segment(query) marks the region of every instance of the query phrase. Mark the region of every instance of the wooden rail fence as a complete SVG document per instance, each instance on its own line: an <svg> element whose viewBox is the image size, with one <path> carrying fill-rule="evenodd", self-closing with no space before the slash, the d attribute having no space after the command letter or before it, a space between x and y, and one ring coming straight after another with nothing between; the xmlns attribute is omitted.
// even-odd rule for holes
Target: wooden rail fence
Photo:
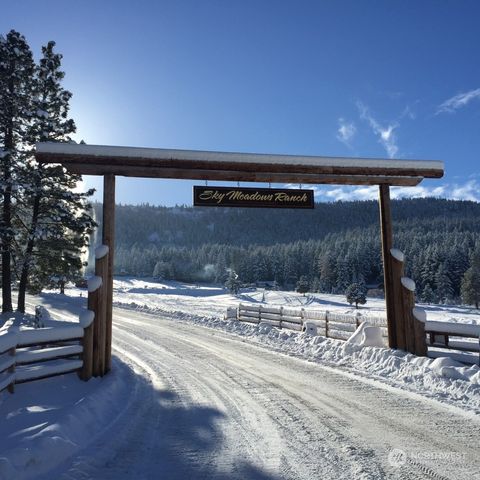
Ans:
<svg viewBox="0 0 480 480"><path fill-rule="evenodd" d="M239 321L257 324L261 322L266 323L281 328L297 330L302 330L307 322L313 323L316 327L319 334L329 338L344 340L348 339L363 321L368 320L371 325L379 326L382 330L382 335L387 338L386 318L378 317L362 317L359 313L355 315L342 314L326 311L303 309L279 306L280 307L259 305L253 304L240 304L236 312L236 317Z"/></svg>
<svg viewBox="0 0 480 480"><path fill-rule="evenodd" d="M425 321L425 331L427 335L428 351L429 356L435 358L447 355L455 360L465 363L480 364L480 326L471 324L451 323L435 321Z"/></svg>
<svg viewBox="0 0 480 480"><path fill-rule="evenodd" d="M405 319L403 330L403 335L410 335L408 346L417 355L435 358L441 356L448 356L463 363L480 364L480 326L449 322L427 321L425 310L414 306L414 297L415 285L412 280L403 277L400 281L402 288L400 292L400 301L405 302L406 311L411 313L411 318ZM279 328L293 329L299 331L304 330L307 323L313 323L317 330L317 334L330 338L341 340L347 340L360 324L366 320L370 325L381 327L383 339L388 340L386 318L373 316L362 316L360 312L353 314L342 314L326 311L278 306L241 303L238 308L227 309L227 318L233 319L253 324L266 323Z"/></svg>
<svg viewBox="0 0 480 480"><path fill-rule="evenodd" d="M6 331L0 338L0 391L7 389L12 393L14 392L14 385L27 382L51 377L80 370L83 364L83 356L84 352L82 342L86 331L90 327L85 328L80 325L15 331Z"/></svg>
<svg viewBox="0 0 480 480"><path fill-rule="evenodd" d="M106 312L107 308L106 285L109 256L108 247L102 245L96 249L95 276L88 281L88 309L80 315L80 323L76 325L50 328L38 328L18 331L6 330L0 337L0 391L7 389L13 394L15 384L32 381L76 371L81 379L87 381L93 376L103 376L109 369L110 363L111 329L107 328Z"/></svg>

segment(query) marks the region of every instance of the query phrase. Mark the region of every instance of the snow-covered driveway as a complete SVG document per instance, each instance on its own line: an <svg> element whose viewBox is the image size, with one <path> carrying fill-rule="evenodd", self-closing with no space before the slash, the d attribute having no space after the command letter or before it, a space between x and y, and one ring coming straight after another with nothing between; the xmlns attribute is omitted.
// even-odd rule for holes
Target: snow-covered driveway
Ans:
<svg viewBox="0 0 480 480"><path fill-rule="evenodd" d="M316 364L283 355L255 346L222 332L147 314L117 308L114 312L114 352L133 365L141 376L126 415L78 456L58 471L57 478L72 479L250 479L431 478L480 479L480 462L478 458L479 419L435 402Z"/></svg>

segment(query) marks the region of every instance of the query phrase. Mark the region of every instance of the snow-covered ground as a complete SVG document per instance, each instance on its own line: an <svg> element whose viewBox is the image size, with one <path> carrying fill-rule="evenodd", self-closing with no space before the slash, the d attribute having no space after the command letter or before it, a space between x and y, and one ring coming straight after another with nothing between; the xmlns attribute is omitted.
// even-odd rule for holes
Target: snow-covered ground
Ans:
<svg viewBox="0 0 480 480"><path fill-rule="evenodd" d="M356 309L347 303L344 295L322 294L308 294L304 297L296 292L276 291L257 289L243 289L238 296L233 296L224 288L216 286L186 284L173 281L154 282L150 279L140 279L124 277L120 277L114 280L114 300L117 305L129 305L135 307L145 307L151 310L223 318L227 308L237 306L240 302L245 303L249 302L324 310L340 313L354 313ZM450 305L436 305L418 304L427 311L427 320L433 320L480 324L480 311L470 307ZM385 304L383 299L368 298L366 306L358 306L362 316L385 316ZM70 289L66 292L71 296L79 296L80 290L76 289Z"/></svg>
<svg viewBox="0 0 480 480"><path fill-rule="evenodd" d="M476 447L480 422L480 368L463 367L448 360L430 360L383 348L363 347L295 332L222 320L227 307L250 301L344 312L354 311L340 296L318 294L305 296L289 292L249 291L235 297L216 287L202 287L170 282L160 283L126 278L115 281L115 303L124 307L114 310L114 368L111 375L85 383L71 375L17 386L16 394L0 393L0 418L4 418L0 440L0 479L47 478L79 479L176 478L266 479L287 478L479 478L480 466ZM86 291L69 289L66 296L51 292L27 299L30 308L42 302L56 319L75 323L86 302ZM479 323L479 313L465 307L427 306L429 319ZM382 301L369 299L361 314L378 316L382 311Z"/></svg>

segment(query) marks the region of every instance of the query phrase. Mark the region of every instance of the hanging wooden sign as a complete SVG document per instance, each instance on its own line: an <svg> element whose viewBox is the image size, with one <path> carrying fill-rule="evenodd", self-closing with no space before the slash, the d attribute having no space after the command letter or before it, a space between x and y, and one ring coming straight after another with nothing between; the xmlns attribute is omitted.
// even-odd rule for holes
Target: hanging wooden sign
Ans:
<svg viewBox="0 0 480 480"><path fill-rule="evenodd" d="M280 208L297 208L310 209L314 208L314 190L296 189L245 188L235 187L224 187L194 186L193 194L194 206L233 207Z"/></svg>

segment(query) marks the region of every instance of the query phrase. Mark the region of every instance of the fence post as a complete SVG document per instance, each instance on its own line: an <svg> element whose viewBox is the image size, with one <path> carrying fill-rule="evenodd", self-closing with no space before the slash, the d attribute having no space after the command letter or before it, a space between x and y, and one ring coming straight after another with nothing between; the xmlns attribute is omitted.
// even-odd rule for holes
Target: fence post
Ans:
<svg viewBox="0 0 480 480"><path fill-rule="evenodd" d="M411 279L407 277L402 277L401 279L402 291L402 305L404 318L406 351L415 354L415 337L414 324L413 309L415 306L415 282Z"/></svg>
<svg viewBox="0 0 480 480"><path fill-rule="evenodd" d="M328 318L329 311L327 309L325 312L325 337L328 338L329 331Z"/></svg>
<svg viewBox="0 0 480 480"><path fill-rule="evenodd" d="M356 330L360 325L361 321L360 320L361 315L360 312L357 311L355 315L355 322Z"/></svg>
<svg viewBox="0 0 480 480"><path fill-rule="evenodd" d="M15 390L15 382L13 381L7 388L9 393L13 394ZM10 374L14 374L16 365L15 362L9 367L8 372ZM9 351L9 355L13 357L15 357L16 353L16 347L12 347Z"/></svg>
<svg viewBox="0 0 480 480"><path fill-rule="evenodd" d="M280 317L279 322L279 327L282 328L283 316L283 306L280 306L279 312Z"/></svg>
<svg viewBox="0 0 480 480"><path fill-rule="evenodd" d="M82 348L83 346L82 358L83 364L81 369L78 374L81 380L88 381L92 377L93 371L93 340L94 320L95 314L92 310L88 310L80 316L80 323L84 330L84 334L82 340ZM89 293L89 307L90 305L90 296L97 294L94 292Z"/></svg>
<svg viewBox="0 0 480 480"><path fill-rule="evenodd" d="M302 307L300 312L301 322L301 328L303 331L303 327L305 322L304 323L305 317L305 311L303 307Z"/></svg>
<svg viewBox="0 0 480 480"><path fill-rule="evenodd" d="M258 316L259 324L262 320L261 314L262 306L262 305L259 305Z"/></svg>
<svg viewBox="0 0 480 480"><path fill-rule="evenodd" d="M101 245L95 249L95 276L102 278L102 284L99 290L97 308L95 312L94 337L94 359L93 376L103 376L106 371L107 329L107 293L108 281L107 283L108 270L109 250L107 246ZM111 339L109 343L111 344Z"/></svg>
<svg viewBox="0 0 480 480"><path fill-rule="evenodd" d="M93 376L99 376L101 367L100 363L99 350L100 345L99 340L99 335L101 327L101 320L100 316L102 310L101 306L102 298L101 299L103 281L102 277L95 276L89 279L88 286L89 293L88 296L88 309L94 312L94 318L92 326L93 332L92 370ZM102 342L101 349L103 353L103 360L104 358L104 345Z"/></svg>
<svg viewBox="0 0 480 480"><path fill-rule="evenodd" d="M427 356L428 352L425 329L426 313L423 309L416 307L413 310L414 328L415 354L419 356Z"/></svg>
<svg viewBox="0 0 480 480"><path fill-rule="evenodd" d="M396 337L397 348L404 350L406 350L406 329L405 325L406 319L406 314L403 308L402 289L401 280L404 275L404 266L405 256L400 250L393 248L390 251L391 260L392 290L392 299L394 315L395 319Z"/></svg>

